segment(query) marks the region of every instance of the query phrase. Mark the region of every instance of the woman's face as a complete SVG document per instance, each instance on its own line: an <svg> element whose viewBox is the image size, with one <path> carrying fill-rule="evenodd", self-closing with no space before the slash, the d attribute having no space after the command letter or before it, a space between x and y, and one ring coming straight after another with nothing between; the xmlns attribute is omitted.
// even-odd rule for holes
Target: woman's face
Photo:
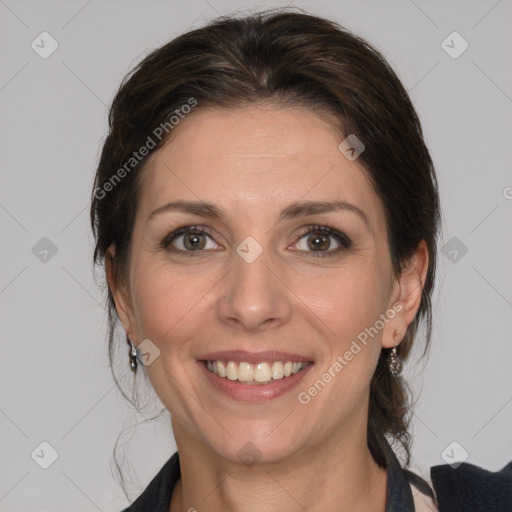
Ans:
<svg viewBox="0 0 512 512"><path fill-rule="evenodd" d="M171 141L154 153L146 166L133 234L128 284L117 287L111 279L117 308L125 329L137 346L141 344L143 362L155 391L172 415L175 434L199 444L206 452L235 461L253 459L273 461L309 450L337 436L365 436L369 387L382 347L396 346L416 312L392 304L401 299L399 283L393 276L387 240L384 209L358 160L351 161L337 148L343 140L329 123L310 110L254 106L233 110L199 109L174 128ZM212 374L204 360L224 360L223 366L228 377ZM311 362L296 374L279 378L291 366L279 362ZM316 203L341 203L341 207L329 211ZM237 379L251 379L267 380L274 373L268 384L248 383ZM394 329L401 330L400 339L392 340ZM182 208L171 207L178 200Z"/></svg>

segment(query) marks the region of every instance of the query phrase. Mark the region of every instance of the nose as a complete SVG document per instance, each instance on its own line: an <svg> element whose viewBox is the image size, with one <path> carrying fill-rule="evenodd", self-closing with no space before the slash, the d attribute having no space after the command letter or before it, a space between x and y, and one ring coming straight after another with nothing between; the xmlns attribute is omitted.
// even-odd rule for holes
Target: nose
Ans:
<svg viewBox="0 0 512 512"><path fill-rule="evenodd" d="M276 262L273 263L268 250L264 249L257 259L249 263L236 253L233 254L233 268L222 281L217 306L217 313L221 322L232 327L239 327L252 332L256 332L280 326L285 324L290 320L292 309L292 293L285 283L285 277Z"/></svg>

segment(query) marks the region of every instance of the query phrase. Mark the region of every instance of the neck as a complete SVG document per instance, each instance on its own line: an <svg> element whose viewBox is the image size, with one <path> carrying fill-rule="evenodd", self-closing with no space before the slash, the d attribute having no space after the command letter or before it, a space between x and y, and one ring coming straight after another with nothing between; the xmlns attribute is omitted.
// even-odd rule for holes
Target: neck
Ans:
<svg viewBox="0 0 512 512"><path fill-rule="evenodd" d="M366 445L366 431L356 439L333 439L304 449L285 460L273 463L247 465L233 462L205 449L203 445L191 437L180 425L173 423L180 459L181 477L174 488L170 512L215 512L219 510L238 512L260 512L277 509L281 512L295 512L302 509L311 512L325 512L325 510L385 512L387 476L386 469L378 467Z"/></svg>

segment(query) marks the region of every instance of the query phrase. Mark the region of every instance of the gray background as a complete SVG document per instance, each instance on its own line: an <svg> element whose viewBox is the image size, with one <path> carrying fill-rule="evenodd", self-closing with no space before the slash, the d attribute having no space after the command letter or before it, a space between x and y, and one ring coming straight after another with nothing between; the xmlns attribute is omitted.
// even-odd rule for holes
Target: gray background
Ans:
<svg viewBox="0 0 512 512"><path fill-rule="evenodd" d="M511 147L512 135L512 1L324 1L262 4L250 1L205 0L152 2L81 0L62 2L0 0L0 31L3 49L0 73L0 117L2 125L0 216L2 242L0 284L1 327L0 420L0 511L118 511L128 504L111 470L114 441L133 415L115 387L108 365L102 292L93 279L91 260L93 244L88 219L88 204L95 167L107 125L107 108L124 74L150 51L183 31L200 26L218 14L276 6L295 5L338 22L374 43L396 69L417 107L438 173L445 220L434 301L435 323L429 364L407 367L419 397L412 422L414 436L413 469L428 479L428 467L468 455L468 461L495 471L512 459L512 346L510 333L512 325ZM128 431L124 454L134 470L127 490L135 497L176 448L165 420ZM58 49L44 60L30 45L45 30L58 42ZM456 30L470 45L457 59L447 54L441 43ZM453 54L462 48L460 40L447 39ZM127 356L124 344L119 363L127 369ZM46 470L40 466L52 462L53 449L58 456Z"/></svg>

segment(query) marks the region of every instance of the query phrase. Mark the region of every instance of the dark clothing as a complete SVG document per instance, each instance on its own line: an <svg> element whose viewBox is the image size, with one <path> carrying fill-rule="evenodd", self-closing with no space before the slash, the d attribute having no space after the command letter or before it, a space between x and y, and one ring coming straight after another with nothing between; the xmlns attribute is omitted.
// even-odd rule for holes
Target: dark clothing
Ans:
<svg viewBox="0 0 512 512"><path fill-rule="evenodd" d="M387 489L386 512L414 512L415 508L410 484L414 485L419 491L433 498L436 502L440 512L512 512L512 461L500 471L493 473L473 465L465 463L454 469L449 465L439 465L431 468L430 473L435 492L435 498L431 487L423 478L408 470L402 468L392 449L388 444L387 463ZM127 508L121 512L169 512L173 487L180 477L179 452L175 452L151 481L141 495Z"/></svg>
<svg viewBox="0 0 512 512"><path fill-rule="evenodd" d="M499 471L491 472L469 463L463 463L454 470L449 464L430 467L431 478L437 497L439 505L439 512L512 512L512 460Z"/></svg>

